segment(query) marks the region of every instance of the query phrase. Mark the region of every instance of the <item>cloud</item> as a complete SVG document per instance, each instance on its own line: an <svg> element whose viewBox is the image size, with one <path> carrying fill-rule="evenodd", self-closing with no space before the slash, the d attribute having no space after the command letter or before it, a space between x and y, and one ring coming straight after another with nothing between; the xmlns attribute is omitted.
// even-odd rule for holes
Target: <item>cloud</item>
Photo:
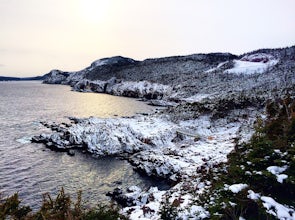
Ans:
<svg viewBox="0 0 295 220"><path fill-rule="evenodd" d="M2 67L6 67L5 66L4 64L0 64L0 68Z"/></svg>

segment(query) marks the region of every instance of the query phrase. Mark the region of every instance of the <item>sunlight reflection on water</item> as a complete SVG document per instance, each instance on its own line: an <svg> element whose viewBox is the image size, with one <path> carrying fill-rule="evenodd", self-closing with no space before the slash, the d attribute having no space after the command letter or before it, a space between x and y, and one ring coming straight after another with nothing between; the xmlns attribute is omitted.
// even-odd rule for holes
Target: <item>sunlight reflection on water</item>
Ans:
<svg viewBox="0 0 295 220"><path fill-rule="evenodd" d="M113 158L94 158L90 155L77 152L75 156L71 157L64 153L59 153L48 150L42 145L29 143L28 140L31 136L49 131L41 125L38 121L55 121L60 122L66 120L66 116L83 117L95 116L107 118L115 115L122 116L131 116L138 112L151 112L153 108L133 99L118 97L102 94L84 93L72 92L68 86L56 85L46 85L39 82L0 82L0 152L0 191L7 195L11 194L18 191L25 204L31 204L35 209L42 199L41 195L46 192L56 193L62 186L68 192L74 195L80 189L84 191L83 198L92 204L96 204L98 200L107 201L106 192L110 191L119 186L125 188L132 185L138 185L144 188L148 188L152 185L162 185L149 178L142 176L135 172L127 162Z"/></svg>

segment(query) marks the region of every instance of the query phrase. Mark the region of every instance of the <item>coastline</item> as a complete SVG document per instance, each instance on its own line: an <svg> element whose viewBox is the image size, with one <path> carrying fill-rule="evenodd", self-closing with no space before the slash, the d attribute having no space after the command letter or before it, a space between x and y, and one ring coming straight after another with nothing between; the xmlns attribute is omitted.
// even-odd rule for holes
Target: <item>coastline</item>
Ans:
<svg viewBox="0 0 295 220"><path fill-rule="evenodd" d="M116 76L109 76L108 80L103 80L96 74L110 69L114 63L109 63L111 67L102 65L95 66L98 62L79 72L69 73L64 73L60 71L52 71L44 83L58 83L71 85L75 91L108 93L113 95L143 98L149 101L157 101L166 108L151 115L126 118L106 119L92 118L75 120L75 124L67 127L61 126L50 134L42 134L34 141L44 143L52 148L69 150L72 146L84 148L88 151L99 156L106 155L119 156L129 161L135 168L149 175L167 179L175 184L169 190L161 191L154 187L147 191L143 191L137 187L129 187L128 192L110 193L115 197L125 201L127 206L122 208L122 213L133 219L160 219L160 211L163 207L166 200L171 204L178 202L176 207L178 215L183 218L191 218L199 219L208 218L210 214L207 209L198 202L203 193L212 187L212 183L203 177L221 164L228 160L227 156L238 146L248 142L254 133L254 128L257 118L265 118L265 107L269 100L273 100L277 97L294 96L294 90L295 80L292 71L293 65L288 61L293 59L295 47L284 49L292 52L288 59L282 57L283 49L252 52L241 57L225 55L218 55L216 59L210 63L205 55L196 55L188 58L168 58L164 60L149 60L141 66L152 65L154 69L160 63L173 61L190 63L193 59L199 65L203 63L200 69L191 74L182 75L180 79L175 79L168 83L154 74L150 81L145 81L140 78L136 81L131 81L127 78L116 78L131 68L139 68L137 62L135 67L128 63L122 66L116 66ZM252 60L257 54L264 59L269 59L266 63ZM92 71L97 79L88 79ZM224 61L224 57L230 60Z"/></svg>

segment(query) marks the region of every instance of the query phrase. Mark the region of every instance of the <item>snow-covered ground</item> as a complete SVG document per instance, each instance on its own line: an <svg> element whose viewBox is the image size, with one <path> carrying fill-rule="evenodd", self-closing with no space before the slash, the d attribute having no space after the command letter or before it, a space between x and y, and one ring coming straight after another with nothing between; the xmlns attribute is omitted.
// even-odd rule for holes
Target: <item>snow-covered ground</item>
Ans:
<svg viewBox="0 0 295 220"><path fill-rule="evenodd" d="M132 219L159 219L159 211L162 207L167 195L170 201L181 198L179 202L180 211L179 216L199 216L199 218L208 216L207 210L193 203L195 195L188 193L185 189L188 182L191 184L190 188L198 188L200 193L207 185L200 185L201 170L207 170L227 160L227 155L233 150L237 138L247 138L248 134L247 130L253 123L257 112L253 111L249 111L249 118L246 119L238 118L234 121L225 118L213 119L208 115L203 115L194 119L176 122L170 121L168 115L137 116L129 118L119 118L105 119L97 118L81 119L75 124L61 132L55 132L49 135L44 135L51 144L61 148L82 147L86 146L88 151L97 155L116 155L127 159L135 168L144 172L149 175L168 179L178 184L168 190L160 191L154 187L148 191L132 190L135 192L125 194L125 196L134 198L134 206L124 208L122 212L128 215Z"/></svg>
<svg viewBox="0 0 295 220"><path fill-rule="evenodd" d="M228 73L241 74L248 74L263 73L273 66L277 64L279 61L272 56L267 54L265 54L259 53L261 54L256 54L245 56L242 59L238 60L234 60L234 67L230 69L225 70L224 72Z"/></svg>

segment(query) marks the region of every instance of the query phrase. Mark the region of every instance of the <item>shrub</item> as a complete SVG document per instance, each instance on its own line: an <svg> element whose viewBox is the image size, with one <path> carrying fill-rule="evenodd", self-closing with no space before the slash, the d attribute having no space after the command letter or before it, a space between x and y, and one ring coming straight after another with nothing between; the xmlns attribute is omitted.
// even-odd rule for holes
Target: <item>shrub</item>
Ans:
<svg viewBox="0 0 295 220"><path fill-rule="evenodd" d="M272 197L278 202L293 207L295 206L295 141L295 100L288 97L284 99L279 99L273 102L269 102L266 108L268 117L265 121L258 119L255 129L256 131L249 143L237 146L233 152L228 155L228 162L220 166L218 173L212 171L212 188L202 197L204 206L207 206L211 215L210 219L237 219L241 216L247 219L275 219L275 217L267 213L260 200L255 201L248 198L248 189L235 194L225 188L225 184L229 185L237 183L244 183L248 185L250 189L263 195ZM282 183L278 182L276 176L266 170L270 166L286 166L287 168L284 172L288 177ZM210 204L210 198L215 197L214 204ZM224 175L216 175L220 174L224 170L228 171Z"/></svg>
<svg viewBox="0 0 295 220"><path fill-rule="evenodd" d="M95 208L89 209L82 209L81 191L78 192L77 200L76 203L73 203L70 196L64 192L64 189L62 188L54 200L48 192L43 195L43 201L39 210L35 213L31 213L32 209L28 206L20 206L21 201L20 200L17 193L5 199L0 199L0 219L36 220L110 220L127 219L119 213L119 209L115 206L99 206Z"/></svg>

